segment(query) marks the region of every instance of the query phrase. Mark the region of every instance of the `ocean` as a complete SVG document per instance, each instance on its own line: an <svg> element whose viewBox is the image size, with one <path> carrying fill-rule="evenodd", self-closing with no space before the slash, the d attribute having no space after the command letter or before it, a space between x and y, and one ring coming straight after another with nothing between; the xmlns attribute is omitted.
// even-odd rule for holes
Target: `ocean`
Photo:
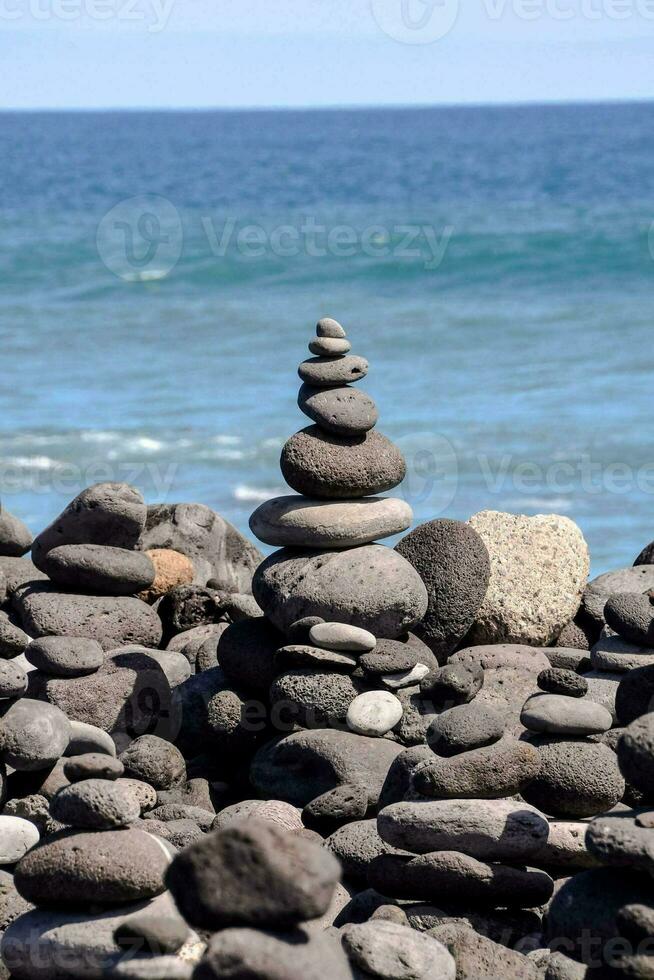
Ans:
<svg viewBox="0 0 654 980"><path fill-rule="evenodd" d="M591 547L594 574L626 564L654 537L654 440L650 431L654 358L654 103L517 107L239 112L0 113L0 331L4 368L0 380L0 499L36 531L85 485L107 479L128 480L141 488L148 501L204 501L246 532L248 515L264 498L285 491L277 463L284 439L309 422L296 408L297 367L320 316L333 315L345 325L356 352L371 361L365 387L380 406L379 429L403 446L410 472L400 491L411 503L418 523L441 515L463 519L482 509L564 514L579 523Z"/></svg>

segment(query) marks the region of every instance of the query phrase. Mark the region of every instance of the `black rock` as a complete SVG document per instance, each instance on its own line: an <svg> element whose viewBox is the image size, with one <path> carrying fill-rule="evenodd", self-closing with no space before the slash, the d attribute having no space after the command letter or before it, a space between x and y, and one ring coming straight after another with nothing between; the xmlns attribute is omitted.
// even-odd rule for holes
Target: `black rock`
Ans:
<svg viewBox="0 0 654 980"><path fill-rule="evenodd" d="M87 779L110 780L115 780L124 775L124 767L121 761L109 755L97 753L87 753L67 758L64 763L63 770L66 778L72 783Z"/></svg>
<svg viewBox="0 0 654 980"><path fill-rule="evenodd" d="M157 607L157 611L163 627L163 641L166 645L176 634L184 632L199 626L216 623L224 613L224 593L205 587L194 585L182 585L173 589L163 596Z"/></svg>
<svg viewBox="0 0 654 980"><path fill-rule="evenodd" d="M473 703L453 707L438 715L430 725L427 735L427 741L433 751L442 756L449 757L477 748L491 745L501 739L505 729L504 718L489 706L476 705Z"/></svg>
<svg viewBox="0 0 654 980"><path fill-rule="evenodd" d="M239 688L266 696L278 672L275 663L275 651L284 645L284 636L264 616L232 624L222 635L219 645L219 660L226 677Z"/></svg>
<svg viewBox="0 0 654 980"><path fill-rule="evenodd" d="M29 635L14 621L14 617L3 611L0 611L0 657L12 658L24 653L31 639Z"/></svg>
<svg viewBox="0 0 654 980"><path fill-rule="evenodd" d="M428 674L420 683L420 689L422 694L431 698L435 704L444 708L471 702L484 684L484 672L482 668L476 665L456 664L448 664Z"/></svg>
<svg viewBox="0 0 654 980"><path fill-rule="evenodd" d="M538 675L537 682L540 689L549 693L581 698L588 692L588 683L584 677L571 670L552 667L543 671Z"/></svg>
<svg viewBox="0 0 654 980"><path fill-rule="evenodd" d="M2 507L0 511L0 555L10 557L18 557L24 555L31 547L33 538L31 532L21 520Z"/></svg>
<svg viewBox="0 0 654 980"><path fill-rule="evenodd" d="M611 595L603 609L607 624L624 639L639 646L654 647L654 603L649 594L641 595L630 593Z"/></svg>
<svg viewBox="0 0 654 980"><path fill-rule="evenodd" d="M186 779L186 767L184 758L178 749L168 741L154 735L143 735L132 742L120 756L126 775L148 783L156 789L167 789L180 783Z"/></svg>
<svg viewBox="0 0 654 980"><path fill-rule="evenodd" d="M616 693L615 710L619 724L624 727L628 725L637 718L652 711L654 707L654 665L631 669L622 676Z"/></svg>
<svg viewBox="0 0 654 980"><path fill-rule="evenodd" d="M306 826L324 835L332 833L337 827L355 820L360 820L365 817L368 807L368 795L364 786L351 784L343 784L315 798L303 809L302 818Z"/></svg>
<svg viewBox="0 0 654 980"><path fill-rule="evenodd" d="M428 667L431 673L438 668L438 663L434 655L428 646L415 636L409 634L404 638L395 640L383 639L378 639L375 649L360 656L358 662L365 673L374 677L385 674L402 672L410 670L420 663Z"/></svg>
<svg viewBox="0 0 654 980"><path fill-rule="evenodd" d="M275 719L274 724L282 730L290 731L295 723L305 728L344 727L346 715L351 702L364 690L363 686L349 675L328 670L294 669L281 674L273 683L270 690L271 718Z"/></svg>
<svg viewBox="0 0 654 980"><path fill-rule="evenodd" d="M620 772L615 754L607 746L582 740L545 738L535 740L540 757L540 770L535 779L521 789L524 800L546 813L560 818L577 819L591 816L610 809L620 801L624 792L624 780Z"/></svg>
<svg viewBox="0 0 654 980"><path fill-rule="evenodd" d="M642 792L647 800L651 801L654 796L654 713L648 713L634 720L624 731L617 744L617 757L621 772L626 780Z"/></svg>

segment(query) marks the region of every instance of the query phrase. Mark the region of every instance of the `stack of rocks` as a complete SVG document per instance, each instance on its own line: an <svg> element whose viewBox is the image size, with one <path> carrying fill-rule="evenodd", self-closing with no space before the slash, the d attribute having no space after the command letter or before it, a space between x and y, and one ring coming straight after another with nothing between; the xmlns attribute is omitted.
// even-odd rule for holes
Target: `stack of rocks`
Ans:
<svg viewBox="0 0 654 980"><path fill-rule="evenodd" d="M267 619L283 636L275 655L276 675L269 695L273 707L284 705L293 721L307 728L345 726L362 736L383 736L400 724L405 708L394 692L415 685L438 664L431 650L408 630L422 620L427 608L427 590L413 566L396 551L373 542L407 529L412 519L411 507L402 499L375 495L399 485L405 475L405 462L398 448L374 428L379 414L372 399L349 383L365 377L369 366L363 358L350 354L350 344L341 325L330 318L318 322L316 339L308 345L314 356L300 364L301 387L297 404L315 423L289 438L281 454L281 470L288 484L300 494L276 498L261 505L251 517L250 528L264 543L283 547L259 565L253 580L253 592Z"/></svg>

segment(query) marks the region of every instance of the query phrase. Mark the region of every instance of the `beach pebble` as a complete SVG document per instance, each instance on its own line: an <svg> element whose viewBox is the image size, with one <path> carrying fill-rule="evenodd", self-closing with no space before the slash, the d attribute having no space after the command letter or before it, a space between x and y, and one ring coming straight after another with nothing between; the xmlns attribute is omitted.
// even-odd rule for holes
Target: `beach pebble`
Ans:
<svg viewBox="0 0 654 980"><path fill-rule="evenodd" d="M543 972L523 954L492 940L485 935L478 932L465 923L460 925L454 920L447 919L431 930L430 935L446 946L455 960L457 980L519 980L543 980ZM582 980L583 976L571 975L555 978L548 973L545 980ZM506 935L506 927L502 932Z"/></svg>
<svg viewBox="0 0 654 980"><path fill-rule="evenodd" d="M157 955L175 953L186 943L190 935L189 928L181 916L172 907L168 914L154 914L147 909L135 912L123 920L114 931L114 938L119 948L134 952L150 952Z"/></svg>
<svg viewBox="0 0 654 980"><path fill-rule="evenodd" d="M55 584L64 588L100 594L123 596L138 592L152 584L155 573L154 565L144 553L105 545L83 544L69 544L52 548L43 558L41 566Z"/></svg>
<svg viewBox="0 0 654 980"><path fill-rule="evenodd" d="M397 854L383 855L373 860L369 870L369 884L382 894L404 899L429 900L435 895L447 894L449 902L463 901L475 905L530 908L545 904L553 893L553 882L549 875L539 869L511 867L499 864L490 865L468 855L454 851L438 851L416 856Z"/></svg>
<svg viewBox="0 0 654 980"><path fill-rule="evenodd" d="M211 578L214 588L229 592L246 593L251 591L252 573L262 559L259 550L227 521L206 505L191 503L149 505L147 512L147 523L139 543L139 548L145 552L155 549L170 549L187 556L194 564L197 584L206 584ZM206 568L205 582L198 582L199 568Z"/></svg>
<svg viewBox="0 0 654 980"><path fill-rule="evenodd" d="M591 816L612 808L621 799L624 792L624 780L620 772L615 754L603 744L576 740L540 739L537 749L540 765L536 777L520 790L525 801L554 816L577 819Z"/></svg>
<svg viewBox="0 0 654 980"><path fill-rule="evenodd" d="M167 789L182 782L186 777L186 763L180 751L174 745L155 735L143 735L132 742L119 757L129 778L135 778L148 783L156 789Z"/></svg>
<svg viewBox="0 0 654 980"><path fill-rule="evenodd" d="M0 511L0 555L8 557L18 557L24 555L31 547L33 538L29 528L18 518L1 506Z"/></svg>
<svg viewBox="0 0 654 980"><path fill-rule="evenodd" d="M316 830L321 833L332 832L338 825L365 817L368 807L368 794L363 786L352 784L343 784L317 797L305 806L302 812L302 820L307 827Z"/></svg>
<svg viewBox="0 0 654 980"><path fill-rule="evenodd" d="M598 639L591 649L590 653L592 667L597 671L624 673L640 667L654 665L654 649L649 646L635 644L616 633L610 626L606 625L602 630Z"/></svg>
<svg viewBox="0 0 654 980"><path fill-rule="evenodd" d="M376 803L392 762L401 751L402 747L389 740L360 736L348 731L326 730L317 729L297 732L266 744L254 756L250 772L250 780L259 794L266 797L284 800L302 808L316 797L339 785L346 783L365 786L371 806Z"/></svg>
<svg viewBox="0 0 654 980"><path fill-rule="evenodd" d="M380 810L377 822L378 832L384 841L396 848L418 854L424 854L442 850L459 851L482 860L520 863L532 859L549 839L549 825L546 817L534 807L510 800L472 800L428 800L397 802Z"/></svg>
<svg viewBox="0 0 654 980"><path fill-rule="evenodd" d="M50 818L48 798L40 794L31 794L24 797L11 799L6 803L2 812L6 816L19 817L34 824L41 833L48 830L52 822Z"/></svg>
<svg viewBox="0 0 654 980"><path fill-rule="evenodd" d="M378 679L383 684L388 688L392 690L397 690L419 684L424 677L430 672L430 666L421 662L417 662L413 667L403 671L381 674Z"/></svg>
<svg viewBox="0 0 654 980"><path fill-rule="evenodd" d="M375 403L371 397L361 390L347 385L328 388L319 388L304 384L300 387L298 398L298 408L322 429L337 435L346 436L363 435L377 424L379 414Z"/></svg>
<svg viewBox="0 0 654 980"><path fill-rule="evenodd" d="M119 783L100 778L88 778L77 781L72 785L61 790L53 797L50 807L52 817L62 823L78 828L93 830L109 830L127 826L140 816L140 808L134 798Z"/></svg>
<svg viewBox="0 0 654 980"><path fill-rule="evenodd" d="M604 614L607 624L624 639L638 646L654 648L654 603L649 593L641 595L632 593L611 595L604 606Z"/></svg>
<svg viewBox="0 0 654 980"><path fill-rule="evenodd" d="M375 736L379 737L391 731L400 720L403 713L402 703L391 693L379 690L366 692L358 696L351 702L347 711L346 721L349 729L360 735Z"/></svg>
<svg viewBox="0 0 654 980"><path fill-rule="evenodd" d="M399 640L379 639L372 650L359 658L359 664L366 674L372 677L410 671L418 664L423 664L432 672L438 668L438 662L428 646L411 633Z"/></svg>
<svg viewBox="0 0 654 980"><path fill-rule="evenodd" d="M539 515L529 517L487 510L472 516L470 523L484 541L489 555L491 572L487 591L470 632L468 642L477 644L508 643L546 646L555 640L565 625L577 612L588 573L589 563L588 547L579 528L570 519L557 515Z"/></svg>
<svg viewBox="0 0 654 980"><path fill-rule="evenodd" d="M420 685L421 694L428 696L439 706L447 707L471 702L484 685L484 672L482 668L473 664L463 664L451 663L432 671L421 680Z"/></svg>
<svg viewBox="0 0 654 980"><path fill-rule="evenodd" d="M584 674L591 670L591 664L589 652L586 648L572 648L560 646L556 647L547 648L543 651L546 655L552 668L572 671L580 674Z"/></svg>
<svg viewBox="0 0 654 980"><path fill-rule="evenodd" d="M543 671L538 675L537 682L539 688L547 693L577 698L583 698L588 691L588 681L573 670L551 667Z"/></svg>
<svg viewBox="0 0 654 980"><path fill-rule="evenodd" d="M348 353L351 349L351 343L345 338L319 337L310 342L308 346L311 353L320 357L337 357Z"/></svg>
<svg viewBox="0 0 654 980"><path fill-rule="evenodd" d="M307 645L286 645L275 652L275 665L281 673L298 668L307 668L321 671L327 669L343 672L351 672L357 668L358 664L357 659L352 654L342 653L335 651Z"/></svg>
<svg viewBox="0 0 654 980"><path fill-rule="evenodd" d="M192 926L213 931L235 925L256 925L263 928L289 928L302 921L318 917L326 912L340 876L340 868L333 856L319 845L287 832L270 823L254 819L214 832L176 856L168 871L166 882L184 918Z"/></svg>
<svg viewBox="0 0 654 980"><path fill-rule="evenodd" d="M620 680L615 701L617 718L621 726L626 726L639 717L650 712L654 703L654 664L634 669L618 676Z"/></svg>
<svg viewBox="0 0 654 980"><path fill-rule="evenodd" d="M351 980L353 975L346 956L337 937L325 932L315 931L267 932L244 928L228 928L218 933L212 937L205 956L193 974L194 980L220 980L228 976L272 980Z"/></svg>
<svg viewBox="0 0 654 980"><path fill-rule="evenodd" d="M39 842L40 836L39 831L34 823L18 816L0 815L0 865L11 865L17 862L32 848Z"/></svg>
<svg viewBox="0 0 654 980"><path fill-rule="evenodd" d="M121 761L110 755L98 753L87 753L66 759L63 768L64 774L71 784L83 780L93 779L102 780L116 780L124 775L124 767Z"/></svg>
<svg viewBox="0 0 654 980"><path fill-rule="evenodd" d="M362 924L351 924L345 927L342 933L342 944L352 964L364 971L364 975L386 980L454 980L456 973L455 961L444 945L429 935L421 933L407 926L377 918Z"/></svg>
<svg viewBox="0 0 654 980"><path fill-rule="evenodd" d="M40 671L51 676L66 678L83 676L94 673L103 665L105 656L101 645L94 639L72 636L44 636L31 642L25 654L29 662Z"/></svg>
<svg viewBox="0 0 654 980"><path fill-rule="evenodd" d="M268 617L283 632L299 619L308 616L319 616L328 621L336 620L363 628L377 637L396 638L422 619L427 605L427 597L424 585L411 565L393 550L380 545L368 545L344 551L299 552L283 549L263 561L253 579L253 594Z"/></svg>
<svg viewBox="0 0 654 980"><path fill-rule="evenodd" d="M7 658L11 658L22 655L30 642L31 638L24 630L22 630L6 612L0 610L0 657Z"/></svg>
<svg viewBox="0 0 654 980"><path fill-rule="evenodd" d="M269 545L314 548L348 548L373 542L403 531L411 525L412 509L404 500L386 497L366 497L361 499L332 501L314 500L301 496L290 495L270 499L259 506L250 517L250 527L254 535Z"/></svg>
<svg viewBox="0 0 654 980"><path fill-rule="evenodd" d="M536 694L527 700L522 711L521 720L524 726L530 731L538 733L578 736L597 734L610 730L613 723L612 715L606 708L590 700L554 694Z"/></svg>
<svg viewBox="0 0 654 980"><path fill-rule="evenodd" d="M48 527L35 538L32 547L32 560L37 567L47 573L44 560L49 550L63 545L86 544L107 545L120 548L134 549L146 522L146 506L139 491L125 483L100 483L83 490Z"/></svg>
<svg viewBox="0 0 654 980"><path fill-rule="evenodd" d="M397 849L388 844L379 836L376 819L350 821L331 834L326 842L326 846L338 859L342 866L345 878L360 884L367 883L368 869L375 858L384 854L397 853Z"/></svg>
<svg viewBox="0 0 654 980"><path fill-rule="evenodd" d="M138 779L123 777L119 777L116 783L136 801L142 814L151 810L157 805L157 791L150 784Z"/></svg>
<svg viewBox="0 0 654 980"><path fill-rule="evenodd" d="M28 675L22 667L11 660L0 661L0 700L19 697L27 691L28 681Z"/></svg>
<svg viewBox="0 0 654 980"><path fill-rule="evenodd" d="M316 623L309 629L309 639L318 646L323 647L328 650L341 650L359 653L374 649L377 642L373 634L356 626L351 626L347 623Z"/></svg>
<svg viewBox="0 0 654 980"><path fill-rule="evenodd" d="M277 677L270 688L270 700L272 715L286 725L296 723L306 728L319 728L340 727L345 723L347 713L351 704L361 692L360 683L352 679L349 675L328 670L295 669L286 672Z"/></svg>
<svg viewBox="0 0 654 980"><path fill-rule="evenodd" d="M28 853L16 868L15 878L16 886L23 897L37 905L57 909L68 907L85 909L89 904L112 906L148 898L158 894L164 890L163 878L169 862L169 854L155 838L139 830L123 829L98 832L71 833L47 841Z"/></svg>
<svg viewBox="0 0 654 980"><path fill-rule="evenodd" d="M155 611L148 605L135 597L81 595L59 592L44 583L39 583L33 588L25 587L14 593L14 602L25 630L33 636L40 637L52 635L77 637L81 636L97 640L105 651L130 644L158 647L162 636L161 622Z"/></svg>
<svg viewBox="0 0 654 980"><path fill-rule="evenodd" d="M486 593L490 575L490 563L487 548L478 533L467 523L448 519L437 519L418 526L403 538L396 547L397 551L413 565L425 584L429 600L427 611L423 620L416 628L416 632L443 661L456 647L472 625Z"/></svg>
<svg viewBox="0 0 654 980"><path fill-rule="evenodd" d="M473 703L455 706L445 711L436 717L430 726L427 735L427 741L434 752L441 756L450 757L474 749L491 745L501 739L505 731L505 724L503 716L487 705L477 705Z"/></svg>
<svg viewBox="0 0 654 980"><path fill-rule="evenodd" d="M71 738L65 754L70 757L96 753L116 757L116 747L114 741L108 733L98 727L82 722L69 719L71 728Z"/></svg>
<svg viewBox="0 0 654 980"><path fill-rule="evenodd" d="M0 717L0 754L5 762L17 770L26 771L46 769L58 760L65 752L71 736L70 722L62 710L52 705L28 698L23 698L10 704Z"/></svg>
<svg viewBox="0 0 654 980"><path fill-rule="evenodd" d="M173 589L181 585L189 585L193 583L195 578L195 568L191 559L177 551L167 548L156 548L143 552L153 565L155 574L152 583L138 594L140 599L151 604Z"/></svg>
<svg viewBox="0 0 654 980"><path fill-rule="evenodd" d="M427 797L448 799L467 798L494 799L512 795L518 792L539 773L541 766L540 752L529 744L507 734L491 745L474 749L449 757L433 755L417 767L413 775L413 784L416 791ZM530 800L538 807L538 801Z"/></svg>
<svg viewBox="0 0 654 980"><path fill-rule="evenodd" d="M355 355L348 354L340 357L315 356L307 359L299 365L298 372L300 379L305 383L314 387L329 387L340 386L360 380L368 374L368 362L362 357Z"/></svg>
<svg viewBox="0 0 654 980"><path fill-rule="evenodd" d="M649 800L654 796L654 713L647 713L636 719L625 729L618 742L617 749L617 757L621 772L628 782L645 793Z"/></svg>
<svg viewBox="0 0 654 980"><path fill-rule="evenodd" d="M298 832L304 829L301 812L299 808L280 800L271 799L265 800L244 800L226 807L217 814L212 826L212 830L219 830L231 825L241 823L254 817L258 820L271 822L283 830L290 832Z"/></svg>
<svg viewBox="0 0 654 980"><path fill-rule="evenodd" d="M581 611L595 624L596 628L601 629L606 623L604 612L607 601L613 596L619 594L642 594L648 590L654 588L654 567L647 565L640 565L636 567L629 567L614 570L600 575L588 582L583 594Z"/></svg>
<svg viewBox="0 0 654 980"><path fill-rule="evenodd" d="M332 435L313 424L292 435L282 449L280 463L283 477L293 490L308 497L344 499L365 497L389 491L403 481L406 473L406 465L402 453L389 439L375 430L356 436L349 437Z"/></svg>
<svg viewBox="0 0 654 980"><path fill-rule="evenodd" d="M475 703L479 705L488 705L504 716L507 729L520 736L525 731L519 719L525 702L532 694L538 693L537 678L541 671L549 667L550 663L545 650L521 644L489 644L470 647L458 651L449 658L448 665L460 665L472 669L482 669L484 673L483 686L476 696Z"/></svg>
<svg viewBox="0 0 654 980"><path fill-rule="evenodd" d="M651 824L651 813L634 817L634 811L625 810L624 812L603 814L597 817L587 825L586 844L591 854L603 865L609 865L622 868L632 866L636 868L652 869L651 849L654 838L654 829L646 824ZM641 826L641 822L647 825Z"/></svg>
<svg viewBox="0 0 654 980"><path fill-rule="evenodd" d="M318 322L316 328L316 334L318 337L333 338L346 338L346 332L339 322L333 318L329 317L323 317Z"/></svg>

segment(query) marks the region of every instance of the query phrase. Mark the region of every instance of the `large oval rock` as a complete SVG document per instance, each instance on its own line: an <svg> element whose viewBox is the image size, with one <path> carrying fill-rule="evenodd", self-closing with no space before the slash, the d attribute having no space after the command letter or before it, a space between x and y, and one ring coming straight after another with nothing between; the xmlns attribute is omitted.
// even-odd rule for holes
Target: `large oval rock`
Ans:
<svg viewBox="0 0 654 980"><path fill-rule="evenodd" d="M295 723L307 728L343 727L351 704L361 692L362 686L346 674L308 669L294 669L281 674L273 683L270 690L270 698L272 717L288 727Z"/></svg>
<svg viewBox="0 0 654 980"><path fill-rule="evenodd" d="M384 497L368 497L360 499L336 501L314 500L299 496L289 495L268 500L255 510L249 521L252 532L263 542L280 547L337 548L348 548L369 543L401 532L410 526L413 517L411 507L403 499Z"/></svg>
<svg viewBox="0 0 654 980"><path fill-rule="evenodd" d="M294 622L308 616L318 616L328 621L336 620L366 629L378 637L395 638L410 629L423 618L427 605L427 595L424 584L410 564L396 552L381 545L368 545L345 551L321 551L309 553L285 549L272 555L259 566L253 580L253 593L264 612L279 629L287 631Z"/></svg>
<svg viewBox="0 0 654 980"><path fill-rule="evenodd" d="M32 560L37 567L45 572L44 561L45 555L54 547L71 544L98 544L130 549L134 548L144 527L146 518L146 506L139 491L125 483L101 483L90 487L81 492L52 523L35 538L32 547Z"/></svg>
<svg viewBox="0 0 654 980"><path fill-rule="evenodd" d="M23 897L37 905L57 909L64 907L85 909L90 905L117 905L152 897L164 891L164 876L170 860L169 853L161 843L151 835L134 829L84 833L66 833L50 839L28 853L21 861L16 869L15 878L16 887Z"/></svg>
<svg viewBox="0 0 654 980"><path fill-rule="evenodd" d="M584 736L603 733L611 729L613 721L611 713L604 707L589 699L572 697L556 694L537 694L528 699L524 706L521 717L522 722L528 730L536 733L557 734L572 736Z"/></svg>
<svg viewBox="0 0 654 980"><path fill-rule="evenodd" d="M132 795L117 782L99 778L92 778L81 780L59 791L51 801L50 812L52 817L62 823L78 828L93 830L106 830L124 827L135 821L140 815L140 807Z"/></svg>
<svg viewBox="0 0 654 980"><path fill-rule="evenodd" d="M448 656L471 627L486 593L490 575L490 563L487 548L479 535L468 523L447 519L437 519L421 525L413 530L398 543L396 550L414 566L426 586L429 602L424 619L416 628L417 634L441 657Z"/></svg>
<svg viewBox="0 0 654 980"><path fill-rule="evenodd" d="M343 929L342 942L351 962L364 971L364 975L386 980L442 980L454 980L456 973L456 965L452 956L442 944L430 936L419 932L407 926L384 920L373 920L362 924L350 924Z"/></svg>
<svg viewBox="0 0 654 980"><path fill-rule="evenodd" d="M413 786L417 792L427 797L449 799L463 798L495 799L515 794L539 772L540 760L538 751L532 746L508 734L492 745L471 750L452 757L433 756L420 763L413 772Z"/></svg>
<svg viewBox="0 0 654 980"><path fill-rule="evenodd" d="M622 673L644 666L654 665L654 649L649 646L635 644L617 634L610 626L606 625L602 630L599 637L591 649L590 653L592 666L598 671ZM632 599L630 595L616 595L614 599Z"/></svg>
<svg viewBox="0 0 654 980"><path fill-rule="evenodd" d="M43 559L42 565L51 580L66 589L118 596L131 595L149 587L154 580L155 572L153 564L145 553L104 545L80 544L53 547Z"/></svg>
<svg viewBox="0 0 654 980"><path fill-rule="evenodd" d="M94 673L103 665L105 657L102 647L96 640L71 636L45 636L32 641L27 648L25 655L30 664L49 676L65 678L83 676Z"/></svg>
<svg viewBox="0 0 654 980"><path fill-rule="evenodd" d="M12 865L18 861L33 847L39 842L40 834L35 824L28 820L17 816L5 815L0 815L0 865Z"/></svg>
<svg viewBox="0 0 654 980"><path fill-rule="evenodd" d="M621 800L625 787L615 753L605 745L578 740L541 739L538 745L540 768L537 776L521 790L522 797L529 803L554 816L570 818L585 818L610 809Z"/></svg>
<svg viewBox="0 0 654 980"><path fill-rule="evenodd" d="M21 618L24 629L33 636L38 637L53 635L84 637L97 640L105 651L132 644L158 647L162 637L162 623L153 608L135 597L78 595L57 591L43 582L32 587L27 586L14 593L13 601Z"/></svg>
<svg viewBox="0 0 654 980"><path fill-rule="evenodd" d="M346 879L359 883L367 883L368 870L373 860L383 854L397 853L397 849L385 842L379 835L375 818L348 822L331 834L325 844L341 863Z"/></svg>
<svg viewBox="0 0 654 980"><path fill-rule="evenodd" d="M633 594L619 594L609 597L604 609L604 614L608 625L622 637L631 643L649 648L654 647L654 605L648 594L641 595Z"/></svg>
<svg viewBox="0 0 654 980"><path fill-rule="evenodd" d="M23 698L9 705L0 717L0 754L4 761L18 771L31 771L45 769L52 766L65 752L69 743L72 733L68 718L58 707L28 698Z"/></svg>
<svg viewBox="0 0 654 980"><path fill-rule="evenodd" d="M589 569L588 547L579 528L568 518L557 515L539 515L529 517L484 510L473 516L469 523L481 537L488 551L491 569L488 589L470 632L469 641L478 644L503 642L546 646L553 642L578 610Z"/></svg>
<svg viewBox="0 0 654 980"><path fill-rule="evenodd" d="M341 386L361 379L366 376L368 369L368 362L359 355L349 355L336 357L318 356L307 359L299 365L298 374L302 381L312 386L319 387L328 387Z"/></svg>
<svg viewBox="0 0 654 980"><path fill-rule="evenodd" d="M309 426L290 437L283 448L280 463L282 474L289 485L300 494L320 498L358 498L386 492L401 483L406 474L406 465L401 452L389 439L374 430L360 436L345 437L332 435L315 426Z"/></svg>
<svg viewBox="0 0 654 980"><path fill-rule="evenodd" d="M262 558L257 548L240 534L232 525L209 507L201 504L180 503L155 505L147 508L147 520L139 544L140 550L147 551L153 549L171 549L185 555L193 561L197 573L200 568L207 568L203 584L210 580L215 588L231 592L247 593L251 591L252 574Z"/></svg>
<svg viewBox="0 0 654 980"><path fill-rule="evenodd" d="M32 542L32 534L26 525L18 518L2 507L0 513L0 555L8 557L19 557L23 555L30 549Z"/></svg>
<svg viewBox="0 0 654 980"><path fill-rule="evenodd" d="M268 932L244 928L224 929L212 938L205 956L196 969L193 975L194 980L220 980L228 976L264 980L330 980L352 980L352 972L346 956L338 939L327 932L298 930L290 932Z"/></svg>
<svg viewBox="0 0 654 980"><path fill-rule="evenodd" d="M383 840L397 848L419 854L442 850L459 851L483 860L519 863L532 858L548 840L549 825L546 817L534 807L509 800L428 800L397 802L380 811L377 823L379 833Z"/></svg>
<svg viewBox="0 0 654 980"><path fill-rule="evenodd" d="M252 783L262 796L284 800L302 808L315 798L340 785L347 784L361 785L366 788L370 805L377 802L390 765L403 748L389 740L360 736L350 732L314 729L295 733L264 745L253 759L250 776Z"/></svg>
<svg viewBox="0 0 654 980"><path fill-rule="evenodd" d="M374 427L378 418L378 410L372 398L361 390L347 385L330 388L318 388L304 383L298 393L298 406L302 412L323 429L338 435L348 436L363 434Z"/></svg>

